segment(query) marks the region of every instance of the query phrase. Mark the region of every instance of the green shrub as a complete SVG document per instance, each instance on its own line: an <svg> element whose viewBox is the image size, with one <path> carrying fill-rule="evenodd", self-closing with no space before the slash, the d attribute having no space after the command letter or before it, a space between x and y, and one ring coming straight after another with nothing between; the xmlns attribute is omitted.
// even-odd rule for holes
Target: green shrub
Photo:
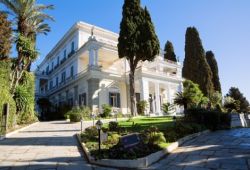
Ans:
<svg viewBox="0 0 250 170"><path fill-rule="evenodd" d="M124 116L122 112L118 112L117 114L117 118L123 118Z"/></svg>
<svg viewBox="0 0 250 170"><path fill-rule="evenodd" d="M103 118L106 118L110 116L112 109L112 107L111 106L107 104L103 104L102 106L103 112L100 116Z"/></svg>
<svg viewBox="0 0 250 170"><path fill-rule="evenodd" d="M72 113L68 114L70 121L71 122L80 122L82 119L82 115L78 112L70 112Z"/></svg>
<svg viewBox="0 0 250 170"><path fill-rule="evenodd" d="M16 103L17 109L18 118L17 123L20 124L25 124L33 122L37 120L36 114L34 110L35 108L35 93L34 95L35 88L34 86L35 82L33 73L28 72L24 72L22 79L22 80L18 86L17 85L16 90L14 95L14 99Z"/></svg>
<svg viewBox="0 0 250 170"><path fill-rule="evenodd" d="M5 103L9 103L9 111L8 122L8 126L7 128L9 129L14 127L16 123L16 106L15 102L12 97L12 96L9 91L10 91L10 82L9 78L10 74L10 70L11 66L9 61L0 61L0 90L1 88L0 97L0 122L2 122L2 114L3 106ZM1 128L3 127L0 127L0 134L3 132Z"/></svg>
<svg viewBox="0 0 250 170"><path fill-rule="evenodd" d="M164 134L167 142L174 142L181 138L186 136L190 134L196 133L202 131L206 129L204 126L199 124L190 122L186 122L182 120L181 121L177 121L175 126L174 127L170 127L166 128Z"/></svg>
<svg viewBox="0 0 250 170"><path fill-rule="evenodd" d="M73 117L74 120L81 121L79 120L84 119L89 120L90 118L90 114L91 112L89 108L87 107L74 107L66 113L65 112L64 116L67 120L68 117L71 121L71 118L69 117Z"/></svg>
<svg viewBox="0 0 250 170"><path fill-rule="evenodd" d="M166 141L166 140L163 133L161 132L154 132L156 133L152 133L149 137L149 143L152 144L156 144L165 143Z"/></svg>
<svg viewBox="0 0 250 170"><path fill-rule="evenodd" d="M165 133L165 138L167 142L174 142L178 140L180 135L178 135L176 131L172 129L173 130L167 130Z"/></svg>
<svg viewBox="0 0 250 170"><path fill-rule="evenodd" d="M220 118L222 113L217 111L211 110L201 109L193 108L195 109L191 109L187 110L187 119L192 121L196 123L202 124L204 125L211 130L217 130L222 122L221 122Z"/></svg>
<svg viewBox="0 0 250 170"><path fill-rule="evenodd" d="M106 145L110 145L111 146L115 145L119 142L120 136L120 135L116 133L112 133L112 134L108 136L108 140L105 142L103 143Z"/></svg>
<svg viewBox="0 0 250 170"><path fill-rule="evenodd" d="M79 108L79 112L81 112L81 113L83 117L83 118L88 119L90 119L91 111L89 107L84 106Z"/></svg>
<svg viewBox="0 0 250 170"><path fill-rule="evenodd" d="M220 129L229 129L231 125L231 115L228 113L222 113L220 116L220 122L221 120Z"/></svg>
<svg viewBox="0 0 250 170"><path fill-rule="evenodd" d="M94 126L92 126L85 129L85 134L88 136L98 136L98 129Z"/></svg>
<svg viewBox="0 0 250 170"><path fill-rule="evenodd" d="M137 111L139 115L144 115L147 107L148 107L148 102L146 100L142 100L138 102L137 105Z"/></svg>
<svg viewBox="0 0 250 170"><path fill-rule="evenodd" d="M109 131L118 131L119 129L119 127L118 122L112 121L111 122L110 121L108 125L109 127Z"/></svg>
<svg viewBox="0 0 250 170"><path fill-rule="evenodd" d="M165 114L170 114L171 110L172 112L174 108L173 105L172 105L169 103L165 103L162 105L162 109Z"/></svg>

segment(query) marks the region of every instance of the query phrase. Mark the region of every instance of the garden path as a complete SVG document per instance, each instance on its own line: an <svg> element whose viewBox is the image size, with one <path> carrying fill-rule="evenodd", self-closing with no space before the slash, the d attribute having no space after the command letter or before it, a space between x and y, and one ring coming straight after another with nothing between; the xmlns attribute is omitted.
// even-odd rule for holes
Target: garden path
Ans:
<svg viewBox="0 0 250 170"><path fill-rule="evenodd" d="M239 129L234 129L226 131L219 131L206 134L200 136L196 138L185 143L171 154L157 163L151 166L149 169L158 169L162 170L166 169L181 170L219 170L217 169L225 170L246 170L250 169L250 128L241 128Z"/></svg>
<svg viewBox="0 0 250 170"><path fill-rule="evenodd" d="M16 169L20 170L24 169L28 170L39 169L43 169L72 170L105 169L100 167L94 166L89 165L84 158L84 156L80 149L77 141L74 135L79 132L81 127L79 123L69 123L65 121L54 121L50 122L40 122L28 128L17 133L12 135L6 139L0 142L0 170L5 169ZM83 123L83 127L85 128L92 125L92 121L88 121ZM108 119L103 122L109 121Z"/></svg>

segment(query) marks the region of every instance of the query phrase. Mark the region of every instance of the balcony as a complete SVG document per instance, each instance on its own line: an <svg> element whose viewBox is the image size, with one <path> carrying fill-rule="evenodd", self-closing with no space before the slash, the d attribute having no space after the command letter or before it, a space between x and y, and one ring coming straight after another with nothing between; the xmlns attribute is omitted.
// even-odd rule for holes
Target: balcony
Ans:
<svg viewBox="0 0 250 170"><path fill-rule="evenodd" d="M165 71L159 67L149 68L144 66L140 66L142 67L137 68L137 74L140 73L138 74L142 74L157 77L155 76L160 77L175 79L181 79L181 75L177 72L172 71L174 72Z"/></svg>
<svg viewBox="0 0 250 170"><path fill-rule="evenodd" d="M70 84L71 83L72 83L76 80L83 76L87 73L87 69L86 69L81 72L73 76L71 76L67 78L63 81L62 81L57 85L59 86L55 86L46 93L49 94L53 93L62 88Z"/></svg>

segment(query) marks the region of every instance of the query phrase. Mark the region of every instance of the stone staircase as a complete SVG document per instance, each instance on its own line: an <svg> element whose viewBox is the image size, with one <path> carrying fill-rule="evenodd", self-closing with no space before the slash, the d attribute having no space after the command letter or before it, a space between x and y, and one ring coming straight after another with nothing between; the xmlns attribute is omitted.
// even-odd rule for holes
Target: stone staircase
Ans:
<svg viewBox="0 0 250 170"><path fill-rule="evenodd" d="M231 116L231 128L238 127L250 127L250 115L246 113L242 113L240 114L236 113L232 113Z"/></svg>

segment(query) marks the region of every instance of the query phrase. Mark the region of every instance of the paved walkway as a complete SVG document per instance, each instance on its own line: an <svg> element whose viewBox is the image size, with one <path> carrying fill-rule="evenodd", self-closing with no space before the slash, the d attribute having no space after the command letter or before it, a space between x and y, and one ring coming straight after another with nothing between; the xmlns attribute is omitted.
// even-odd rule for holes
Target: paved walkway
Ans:
<svg viewBox="0 0 250 170"><path fill-rule="evenodd" d="M54 121L52 122L41 122L22 131L13 135L7 139L0 141L0 170L5 169L31 170L36 169L53 169L61 170L73 169L71 170L106 169L102 168L88 165L84 158L84 156L79 147L78 143L74 134L80 131L80 123L69 123L65 121ZM93 123L89 122L85 122L84 127L90 126Z"/></svg>
<svg viewBox="0 0 250 170"><path fill-rule="evenodd" d="M244 128L240 129L236 129L228 131L219 131L203 135L186 143L181 147L176 150L165 158L159 162L151 166L150 169L159 169L161 170L166 169L181 170L179 169L190 170L209 170L207 169L215 170L219 169L228 170L246 170L250 169L250 128Z"/></svg>

